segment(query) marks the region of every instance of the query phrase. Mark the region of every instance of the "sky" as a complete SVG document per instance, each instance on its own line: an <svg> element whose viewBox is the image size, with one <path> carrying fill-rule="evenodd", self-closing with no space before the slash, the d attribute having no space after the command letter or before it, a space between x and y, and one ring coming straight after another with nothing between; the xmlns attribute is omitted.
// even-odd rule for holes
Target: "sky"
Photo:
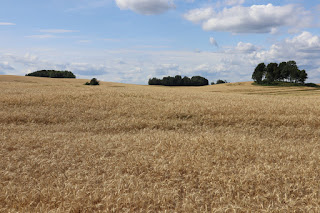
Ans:
<svg viewBox="0 0 320 213"><path fill-rule="evenodd" d="M299 68L307 71L309 78L307 82L320 83L320 0L193 0L34 0L0 0L0 75L24 75L31 72L44 69L70 70L79 78L89 79L94 77L102 81L138 84L147 84L149 78L180 75L191 77L197 75L205 77L211 82L221 79L231 82L250 81L252 73L257 64L295 60Z"/></svg>

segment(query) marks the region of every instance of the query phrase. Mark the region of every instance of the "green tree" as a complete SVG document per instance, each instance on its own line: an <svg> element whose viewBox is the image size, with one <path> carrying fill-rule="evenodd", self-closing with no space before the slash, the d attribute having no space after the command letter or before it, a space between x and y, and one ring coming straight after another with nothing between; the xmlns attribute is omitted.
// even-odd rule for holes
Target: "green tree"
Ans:
<svg viewBox="0 0 320 213"><path fill-rule="evenodd" d="M174 85L179 86L183 86L183 84L182 77L180 75L176 75L174 78Z"/></svg>
<svg viewBox="0 0 320 213"><path fill-rule="evenodd" d="M199 76L194 76L191 78L191 82L193 86L199 86L208 85L209 83L209 82L206 78Z"/></svg>
<svg viewBox="0 0 320 213"><path fill-rule="evenodd" d="M303 84L304 84L306 80L308 77L308 76L305 70L301 70L299 73L298 81L302 83Z"/></svg>
<svg viewBox="0 0 320 213"><path fill-rule="evenodd" d="M288 77L286 78L288 78L290 82L296 82L299 76L299 70L297 66L295 61L288 61L286 65L286 69L288 73Z"/></svg>
<svg viewBox="0 0 320 213"><path fill-rule="evenodd" d="M182 80L183 81L183 85L186 86L190 86L191 84L191 79L189 77L185 76Z"/></svg>
<svg viewBox="0 0 320 213"><path fill-rule="evenodd" d="M216 82L216 84L220 84L229 83L225 80L218 79Z"/></svg>
<svg viewBox="0 0 320 213"><path fill-rule="evenodd" d="M59 78L76 78L76 76L70 71L64 71L48 70L39 70L25 75L27 76L31 76L42 77Z"/></svg>
<svg viewBox="0 0 320 213"><path fill-rule="evenodd" d="M276 80L278 76L275 76L279 74L278 71L278 64L276 63L269 63L266 68L266 79L268 83L274 82Z"/></svg>
<svg viewBox="0 0 320 213"><path fill-rule="evenodd" d="M89 81L91 82L86 82L85 85L98 85L101 83L95 78L93 78Z"/></svg>
<svg viewBox="0 0 320 213"><path fill-rule="evenodd" d="M173 77L167 76L169 77L164 77L162 81L163 85L168 86L174 86L174 77Z"/></svg>
<svg viewBox="0 0 320 213"><path fill-rule="evenodd" d="M151 85L161 85L162 84L160 79L156 78L151 78L153 79L149 79L148 84Z"/></svg>
<svg viewBox="0 0 320 213"><path fill-rule="evenodd" d="M290 65L286 64L281 71L281 75L283 80L291 81L290 80L290 71L291 73L290 69Z"/></svg>
<svg viewBox="0 0 320 213"><path fill-rule="evenodd" d="M296 83L300 83L304 84L308 76L305 70L299 70L299 69L296 62L292 60L286 62L282 62L278 65L277 63L270 63L265 67L265 63L260 63L255 69L252 75L252 77L255 81L256 82L260 84L263 83L271 84L275 82L276 81L287 81Z"/></svg>
<svg viewBox="0 0 320 213"><path fill-rule="evenodd" d="M186 76L182 78L180 75L176 75L175 77L168 76L163 78L162 80L160 79L155 78L149 79L148 84L151 85L156 85L175 86L201 86L208 85L209 83L209 82L206 78L199 76L193 76L191 79Z"/></svg>
<svg viewBox="0 0 320 213"><path fill-rule="evenodd" d="M266 69L266 65L263 63L259 63L261 64L258 64L254 71L252 75L252 79L259 84L261 84L263 79L265 75Z"/></svg>

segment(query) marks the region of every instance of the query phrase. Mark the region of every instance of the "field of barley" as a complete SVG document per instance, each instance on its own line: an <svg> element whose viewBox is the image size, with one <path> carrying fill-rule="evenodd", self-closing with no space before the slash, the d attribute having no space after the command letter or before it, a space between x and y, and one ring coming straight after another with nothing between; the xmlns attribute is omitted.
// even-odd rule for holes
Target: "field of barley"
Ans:
<svg viewBox="0 0 320 213"><path fill-rule="evenodd" d="M88 86L82 85L88 80L78 79L56 79L15 76L0 76L0 212L320 212L320 90L314 88L294 87L270 87L254 86L249 82L197 87L171 87L134 85L104 82L99 86Z"/></svg>

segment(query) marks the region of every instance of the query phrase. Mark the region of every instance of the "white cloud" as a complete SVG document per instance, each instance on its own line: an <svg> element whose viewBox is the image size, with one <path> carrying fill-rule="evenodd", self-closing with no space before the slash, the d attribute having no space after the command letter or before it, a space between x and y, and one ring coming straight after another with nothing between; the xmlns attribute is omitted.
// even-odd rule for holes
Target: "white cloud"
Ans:
<svg viewBox="0 0 320 213"><path fill-rule="evenodd" d="M19 56L14 54L5 54L0 57L0 61L1 59L4 60L9 61L13 63L18 63L29 66L32 66L39 63L39 58L36 56L29 53L27 53L23 56ZM8 61L7 63L9 63Z"/></svg>
<svg viewBox="0 0 320 213"><path fill-rule="evenodd" d="M246 52L248 53L256 51L258 48L254 45L250 43L246 43L240 42L237 45L237 47L235 49L241 52Z"/></svg>
<svg viewBox="0 0 320 213"><path fill-rule="evenodd" d="M155 74L158 76L176 75L181 74L180 70L180 66L177 64L160 64L156 66L155 70Z"/></svg>
<svg viewBox="0 0 320 213"><path fill-rule="evenodd" d="M214 12L213 8L209 7L207 8L200 8L191 10L187 13L184 16L184 18L195 23L197 23L208 20L209 19L213 16L214 16L215 12Z"/></svg>
<svg viewBox="0 0 320 213"><path fill-rule="evenodd" d="M218 44L216 40L212 37L210 37L209 40L210 44L214 45L214 46L218 47Z"/></svg>
<svg viewBox="0 0 320 213"><path fill-rule="evenodd" d="M237 6L229 8L225 8L221 11L216 11L211 7L199 9L195 9L190 11L184 15L185 19L195 23L200 23L203 29L209 31L220 31L236 33L273 33L280 27L287 26L297 28L305 27L310 25L312 20L308 12L301 8L294 5L276 6L269 4L267 5L252 5L251 7Z"/></svg>
<svg viewBox="0 0 320 213"><path fill-rule="evenodd" d="M10 26L17 25L15 23L5 22L0 22L0 26Z"/></svg>
<svg viewBox="0 0 320 213"><path fill-rule="evenodd" d="M285 42L288 46L293 47L298 51L305 52L313 52L315 51L320 52L320 37L315 35L313 35L309 32L305 32L307 31L303 32L299 35L291 39L286 39Z"/></svg>
<svg viewBox="0 0 320 213"><path fill-rule="evenodd" d="M5 61L1 61L3 62L0 62L0 74L8 74L8 72L11 72L15 70L14 67L13 68L10 64L9 66L9 62Z"/></svg>
<svg viewBox="0 0 320 213"><path fill-rule="evenodd" d="M235 5L240 5L244 3L246 1L244 0L225 0L224 3L225 4L230 6Z"/></svg>
<svg viewBox="0 0 320 213"><path fill-rule="evenodd" d="M313 60L319 61L319 67L320 65L320 37L316 35L314 35L309 32L302 32L302 33L290 39L289 37L281 42L272 45L269 51L268 51L263 54L267 54L270 58L275 59L287 60L292 59L308 61L312 64L314 64Z"/></svg>
<svg viewBox="0 0 320 213"><path fill-rule="evenodd" d="M147 15L158 14L163 13L170 9L175 8L175 6L173 2L173 0L116 0L116 3L120 9L125 10L131 10L135 12L140 14Z"/></svg>
<svg viewBox="0 0 320 213"><path fill-rule="evenodd" d="M203 64L201 64L197 66L194 68L193 69L194 72L213 72L213 70L212 66L211 66L207 63Z"/></svg>
<svg viewBox="0 0 320 213"><path fill-rule="evenodd" d="M41 31L39 32L48 33L52 33L56 34L61 33L67 33L78 32L80 31L72 30L58 29L43 29L38 31Z"/></svg>
<svg viewBox="0 0 320 213"><path fill-rule="evenodd" d="M0 64L0 67L14 68L14 70L7 70L12 74L19 74L23 75L29 71L33 71L43 69L54 69L69 70L74 72L78 78L87 78L98 77L99 80L114 81L128 83L146 84L149 77L163 77L169 75L185 75L190 77L196 75L200 75L206 77L210 81L221 79L225 79L232 82L251 80L252 73L256 65L262 62L268 63L273 62L279 63L283 61L294 60L296 61L300 69L306 69L310 78L309 81L314 82L320 82L320 36L312 34L309 32L304 32L277 42L269 47L261 48L252 43L240 42L233 47L220 47L219 52L205 52L160 50L138 49L98 50L89 50L85 53L75 52L71 52L62 49L56 50L32 51L32 54L26 54L0 55L0 62L7 62Z"/></svg>
<svg viewBox="0 0 320 213"><path fill-rule="evenodd" d="M66 67L67 70L72 70L76 75L89 76L100 76L105 74L109 72L107 70L109 69L107 65L103 64L99 64L83 63L79 63L74 62L74 63L67 64Z"/></svg>
<svg viewBox="0 0 320 213"><path fill-rule="evenodd" d="M38 34L40 35L36 35L24 36L28 38L41 39L46 39L53 38L57 38L57 36L50 34Z"/></svg>

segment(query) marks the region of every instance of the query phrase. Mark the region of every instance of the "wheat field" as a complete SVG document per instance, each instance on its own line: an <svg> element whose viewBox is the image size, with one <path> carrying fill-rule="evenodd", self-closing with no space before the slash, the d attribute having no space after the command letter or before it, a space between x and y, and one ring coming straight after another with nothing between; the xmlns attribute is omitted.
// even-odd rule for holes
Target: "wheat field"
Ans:
<svg viewBox="0 0 320 213"><path fill-rule="evenodd" d="M88 80L78 79L55 79L15 76L0 76L0 212L320 212L320 91L314 88L294 87L285 88L254 86L249 82L199 87L171 87L134 85L104 82L99 86L88 86L82 85Z"/></svg>

